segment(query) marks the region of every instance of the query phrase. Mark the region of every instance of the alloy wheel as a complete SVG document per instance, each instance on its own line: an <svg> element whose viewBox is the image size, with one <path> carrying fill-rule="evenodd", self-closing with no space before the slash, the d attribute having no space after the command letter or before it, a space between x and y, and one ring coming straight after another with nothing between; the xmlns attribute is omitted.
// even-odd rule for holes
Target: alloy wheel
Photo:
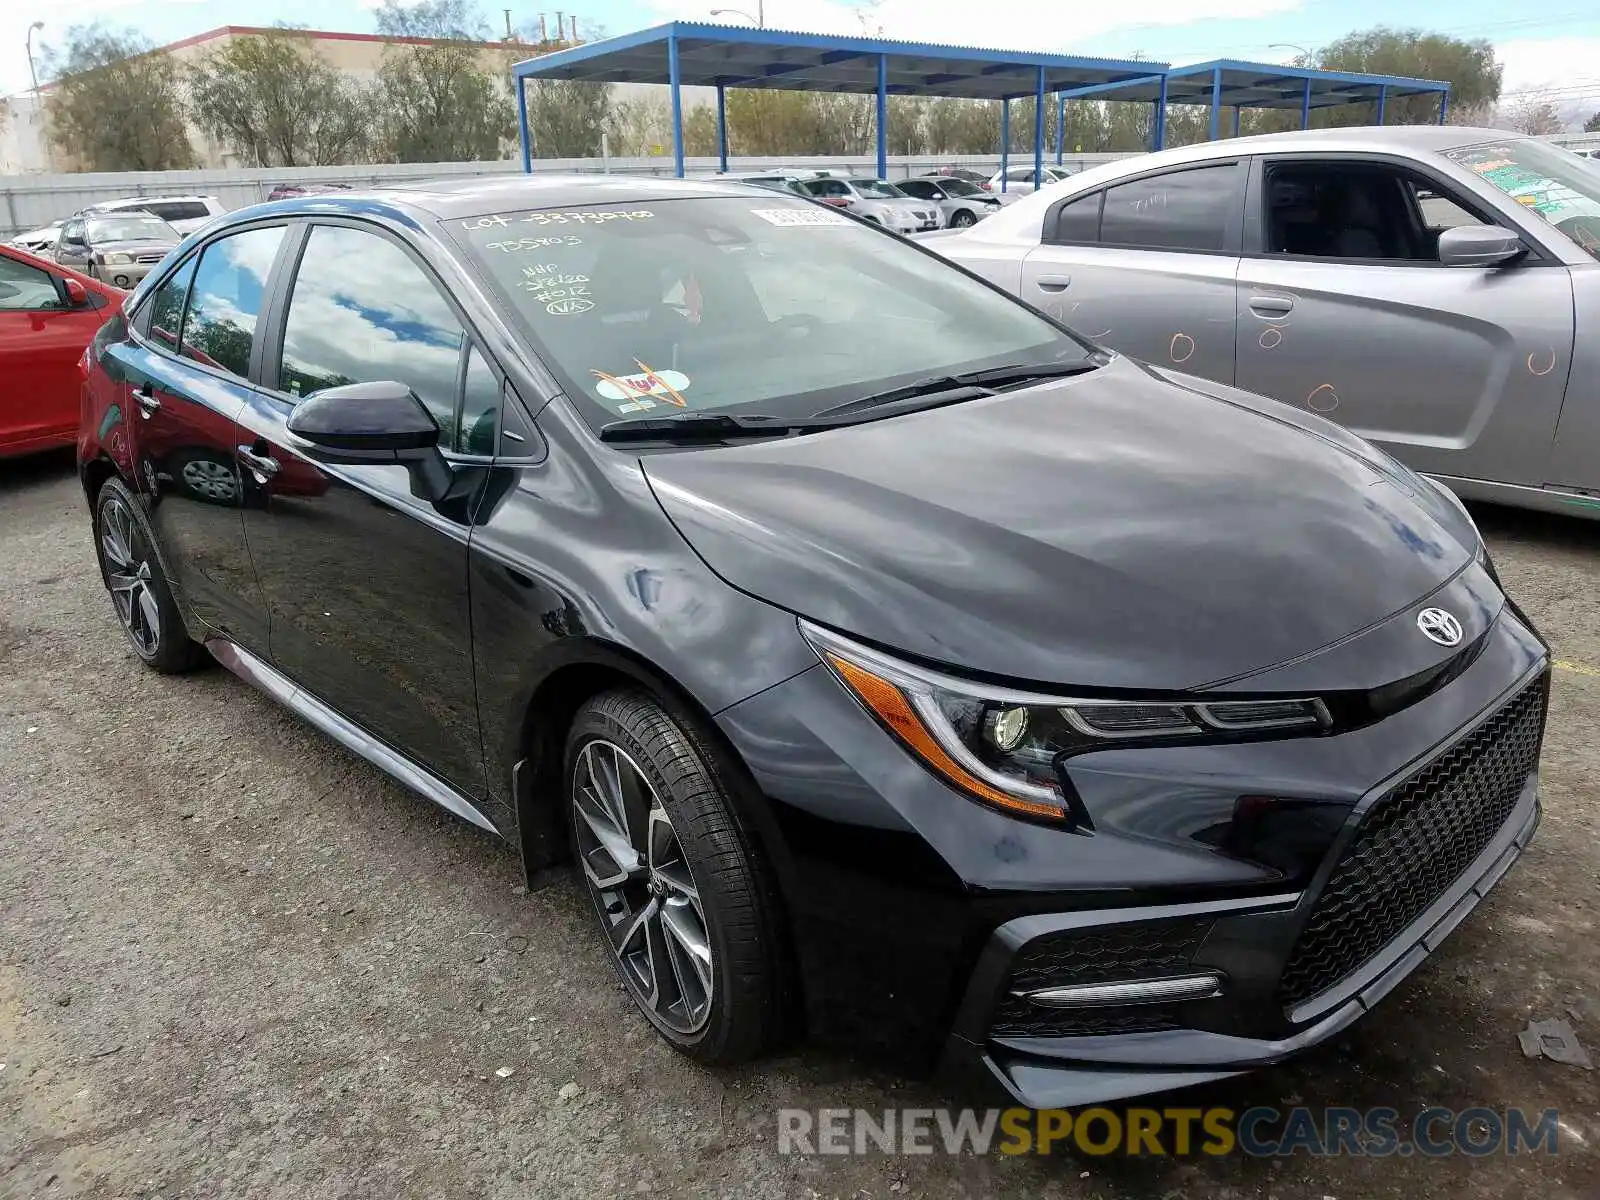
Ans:
<svg viewBox="0 0 1600 1200"><path fill-rule="evenodd" d="M571 782L577 855L627 982L637 1001L665 1026L681 1035L695 1034L706 1025L712 1008L714 972L709 933L699 891L671 820L653 786L627 752L609 741L594 739L584 745L576 761Z"/></svg>
<svg viewBox="0 0 1600 1200"><path fill-rule="evenodd" d="M141 654L147 658L155 656L160 644L160 605L151 587L151 550L142 531L122 500L111 497L101 508L100 542L107 582L117 613L128 635Z"/></svg>

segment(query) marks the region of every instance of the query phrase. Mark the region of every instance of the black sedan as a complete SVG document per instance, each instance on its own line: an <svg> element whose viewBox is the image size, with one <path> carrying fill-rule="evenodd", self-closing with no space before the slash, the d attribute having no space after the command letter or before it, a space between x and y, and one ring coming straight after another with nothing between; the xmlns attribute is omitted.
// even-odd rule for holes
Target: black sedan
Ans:
<svg viewBox="0 0 1600 1200"><path fill-rule="evenodd" d="M746 1060L797 1034L936 1061L1041 1107L1168 1089L1271 1063L1343 1030L1414 969L1505 872L1534 832L1549 660L1545 645L1501 589L1469 515L1451 496L1313 414L1106 353L992 286L904 241L793 196L712 182L541 177L291 200L231 213L153 274L94 343L79 461L104 580L133 651L154 670L179 673L214 658L422 794L516 848L532 886L569 861L591 896L602 942L641 1012L670 1044L708 1064Z"/></svg>

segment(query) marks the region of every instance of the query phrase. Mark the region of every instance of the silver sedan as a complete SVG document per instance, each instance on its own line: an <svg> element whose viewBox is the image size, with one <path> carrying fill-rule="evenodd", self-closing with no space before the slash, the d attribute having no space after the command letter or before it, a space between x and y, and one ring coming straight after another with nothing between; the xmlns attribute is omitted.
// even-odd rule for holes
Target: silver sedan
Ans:
<svg viewBox="0 0 1600 1200"><path fill-rule="evenodd" d="M939 177L921 177L896 181L896 186L910 197L932 203L940 212L943 226L949 228L964 228L998 212L1001 206L999 198L985 191L977 185L964 180Z"/></svg>
<svg viewBox="0 0 1600 1200"><path fill-rule="evenodd" d="M1336 420L1467 497L1600 518L1600 292L1600 164L1538 140L1497 130L1430 126L1309 131L1207 143L1105 164L1028 196L967 231L927 235L929 245L1108 347L1161 368L1230 384Z"/></svg>

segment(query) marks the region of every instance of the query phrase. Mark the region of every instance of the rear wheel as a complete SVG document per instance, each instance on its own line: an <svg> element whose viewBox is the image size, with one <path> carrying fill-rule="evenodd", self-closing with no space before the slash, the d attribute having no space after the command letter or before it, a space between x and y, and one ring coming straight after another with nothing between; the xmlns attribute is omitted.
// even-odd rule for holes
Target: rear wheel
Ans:
<svg viewBox="0 0 1600 1200"><path fill-rule="evenodd" d="M154 539L134 496L119 479L112 478L105 483L96 497L94 525L97 557L120 624L133 649L148 666L165 674L189 671L209 661L204 648L190 639L154 549Z"/></svg>
<svg viewBox="0 0 1600 1200"><path fill-rule="evenodd" d="M707 1065L733 1063L753 1058L774 1042L781 1024L778 934L760 867L742 835L713 760L694 734L651 698L635 691L612 691L590 700L577 714L567 740L565 768L568 817L576 861L608 941L613 961L635 1004L667 1042Z"/></svg>

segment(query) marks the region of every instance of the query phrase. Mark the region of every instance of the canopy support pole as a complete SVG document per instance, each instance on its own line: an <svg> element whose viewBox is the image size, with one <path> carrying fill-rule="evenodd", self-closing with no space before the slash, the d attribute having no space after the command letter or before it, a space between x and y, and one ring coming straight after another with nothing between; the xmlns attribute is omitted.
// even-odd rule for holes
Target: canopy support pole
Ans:
<svg viewBox="0 0 1600 1200"><path fill-rule="evenodd" d="M680 179L685 174L679 45L677 37L673 34L668 40L669 83L671 95L672 133L673 139L674 173Z"/></svg>
<svg viewBox="0 0 1600 1200"><path fill-rule="evenodd" d="M877 64L876 123L877 145L877 176L881 179L887 178L887 75L888 59L886 54L879 54Z"/></svg>
<svg viewBox="0 0 1600 1200"><path fill-rule="evenodd" d="M1041 65L1037 70L1035 96L1034 161L1035 171L1034 180L1036 189L1043 186L1043 167L1045 140L1045 97L1046 75L1045 68Z"/></svg>
<svg viewBox="0 0 1600 1200"><path fill-rule="evenodd" d="M1218 140L1220 128L1221 86L1221 68L1213 68L1212 75L1211 104L1210 109L1209 140L1213 141Z"/></svg>
<svg viewBox="0 0 1600 1200"><path fill-rule="evenodd" d="M1302 104L1302 129L1308 129L1311 110L1312 80L1308 77L1304 82Z"/></svg>
<svg viewBox="0 0 1600 1200"><path fill-rule="evenodd" d="M1010 97L1002 99L1001 124L1001 137L1000 172L1001 180L1000 189L1002 193L1007 192L1007 174L1009 151L1010 129Z"/></svg>
<svg viewBox="0 0 1600 1200"><path fill-rule="evenodd" d="M1385 85L1380 85L1377 106L1377 111L1376 124L1380 126L1385 124L1387 89Z"/></svg>
<svg viewBox="0 0 1600 1200"><path fill-rule="evenodd" d="M725 86L719 82L716 87L719 167L720 172L725 174L728 170L728 144L726 114L726 105Z"/></svg>
<svg viewBox="0 0 1600 1200"><path fill-rule="evenodd" d="M1168 85L1167 75L1163 74L1158 82L1158 97L1156 101L1152 127L1152 150L1160 150L1164 148L1166 128Z"/></svg>
<svg viewBox="0 0 1600 1200"><path fill-rule="evenodd" d="M518 121L519 123L521 160L523 172L531 174L532 146L527 103L525 77L518 76L516 80Z"/></svg>

